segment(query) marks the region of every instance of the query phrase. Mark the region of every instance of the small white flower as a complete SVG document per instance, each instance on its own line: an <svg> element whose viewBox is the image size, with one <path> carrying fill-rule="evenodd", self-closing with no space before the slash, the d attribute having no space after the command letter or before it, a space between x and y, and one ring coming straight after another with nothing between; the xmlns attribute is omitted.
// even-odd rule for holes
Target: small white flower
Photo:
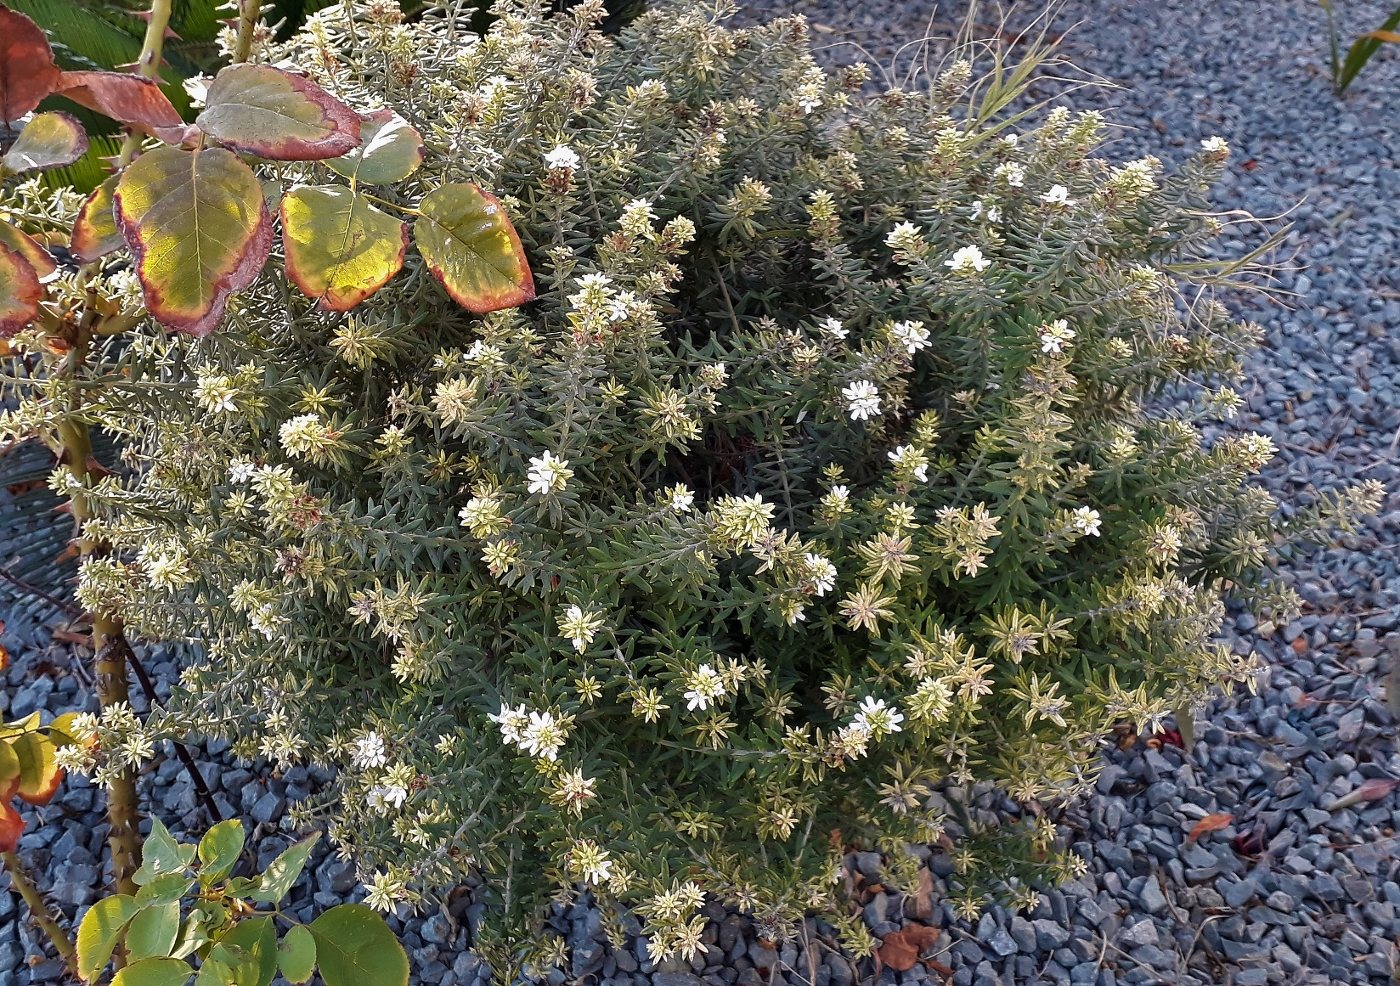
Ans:
<svg viewBox="0 0 1400 986"><path fill-rule="evenodd" d="M900 732L904 717L897 707L890 706L883 700L867 696L862 702L852 722L852 726L869 732L877 737L887 733Z"/></svg>
<svg viewBox="0 0 1400 986"><path fill-rule="evenodd" d="M909 445L897 446L893 451L887 452L888 459L898 468L907 468L919 482L927 482L928 459L926 455Z"/></svg>
<svg viewBox="0 0 1400 986"><path fill-rule="evenodd" d="M1024 166L1014 162L1008 162L998 166L994 173L994 177L1000 179L1009 187L1018 188L1024 186L1025 174Z"/></svg>
<svg viewBox="0 0 1400 986"><path fill-rule="evenodd" d="M848 403L848 408L851 419L856 421L865 420L880 414L880 399L878 387L869 380L859 380L845 387L842 392Z"/></svg>
<svg viewBox="0 0 1400 986"><path fill-rule="evenodd" d="M1227 154L1229 151L1228 143L1221 137L1217 135L1203 139L1200 145L1202 150L1208 154L1217 155Z"/></svg>
<svg viewBox="0 0 1400 986"><path fill-rule="evenodd" d="M678 484L670 488L667 492L665 502L670 509L678 513L685 513L690 511L693 507L695 496L686 486Z"/></svg>
<svg viewBox="0 0 1400 986"><path fill-rule="evenodd" d="M604 622L602 614L596 611L584 611L581 606L575 604L569 606L558 620L561 633L570 638L575 651L582 652L593 640Z"/></svg>
<svg viewBox="0 0 1400 986"><path fill-rule="evenodd" d="M381 814L387 814L390 808L401 808L408 797L408 790L400 785L392 784L374 786L370 791L368 796L370 805Z"/></svg>
<svg viewBox="0 0 1400 986"><path fill-rule="evenodd" d="M844 327L839 319L832 317L828 317L822 321L819 325L822 334L830 338L838 340L843 340L847 338L849 334L848 330Z"/></svg>
<svg viewBox="0 0 1400 986"><path fill-rule="evenodd" d="M552 169L576 169L580 163L579 155L572 149L565 145L558 145L544 155L543 159L546 166Z"/></svg>
<svg viewBox="0 0 1400 986"><path fill-rule="evenodd" d="M708 709L711 703L725 696L725 686L722 678L709 663L699 665L697 670L688 675L686 681L688 688L684 695L687 700L687 708L692 711L697 709L704 710Z"/></svg>
<svg viewBox="0 0 1400 986"><path fill-rule="evenodd" d="M1067 186L1057 184L1052 186L1049 190L1041 195L1041 201L1046 204L1058 207L1068 207L1074 204L1074 200L1069 198Z"/></svg>
<svg viewBox="0 0 1400 986"><path fill-rule="evenodd" d="M550 712L530 712L528 723L523 731L519 745L530 754L551 761L557 760L558 749L564 744L564 731Z"/></svg>
<svg viewBox="0 0 1400 986"><path fill-rule="evenodd" d="M522 737L524 728L528 724L529 718L526 707L523 703L513 708L504 702L499 713L487 716L490 720L498 724L503 738L508 743L514 744L519 743Z"/></svg>
<svg viewBox="0 0 1400 986"><path fill-rule="evenodd" d="M236 459L230 465L229 478L232 483L244 483L250 481L253 477L257 468L256 464L247 459Z"/></svg>
<svg viewBox="0 0 1400 986"><path fill-rule="evenodd" d="M1075 331L1069 328L1067 321L1063 319L1058 319L1046 324L1041 327L1039 338L1042 353L1059 355L1063 352L1065 347L1076 337Z"/></svg>
<svg viewBox="0 0 1400 986"><path fill-rule="evenodd" d="M948 268L955 274L962 276L974 276L984 271L990 266L991 262L985 258L978 247L974 245L970 245L958 249L953 256L944 262L944 266Z"/></svg>
<svg viewBox="0 0 1400 986"><path fill-rule="evenodd" d="M922 321L912 320L894 322L890 329L890 333L894 340L905 347L909 354L913 354L929 345L930 333Z"/></svg>
<svg viewBox="0 0 1400 986"><path fill-rule="evenodd" d="M837 576L837 570L832 562L822 555L810 552L805 554L804 559L808 574L808 580L813 592L818 596L823 596L834 588Z"/></svg>
<svg viewBox="0 0 1400 986"><path fill-rule="evenodd" d="M1084 506L1075 509L1072 513L1071 524L1074 529L1084 536L1101 536L1101 519L1100 514L1097 510Z"/></svg>
<svg viewBox="0 0 1400 986"><path fill-rule="evenodd" d="M376 732L370 732L356 740L352 752L352 762L355 767L362 770L382 766L387 762L387 757L384 739Z"/></svg>
<svg viewBox="0 0 1400 986"><path fill-rule="evenodd" d="M567 460L556 457L546 450L542 456L531 458L528 473L529 484L528 489L531 494L547 495L560 492L566 488L567 482L574 475Z"/></svg>

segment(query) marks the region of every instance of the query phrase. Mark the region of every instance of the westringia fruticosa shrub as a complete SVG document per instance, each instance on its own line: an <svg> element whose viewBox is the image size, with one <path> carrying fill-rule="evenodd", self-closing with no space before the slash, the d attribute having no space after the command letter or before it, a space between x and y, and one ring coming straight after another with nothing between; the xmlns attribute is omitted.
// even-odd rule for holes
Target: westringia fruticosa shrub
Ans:
<svg viewBox="0 0 1400 986"><path fill-rule="evenodd" d="M954 62L926 93L860 98L861 70L826 74L811 61L802 19L731 31L713 2L667 5L613 40L591 30L598 3L546 20L532 3L505 3L489 36L477 43L440 15L402 24L383 3L333 9L268 58L299 67L348 104L391 109L424 135L426 161L383 196L411 202L444 183L471 182L497 191L534 270L539 297L517 309L476 317L450 303L419 260L349 313L326 312L287 287L277 265L231 303L225 330L202 341L149 333L131 342L101 414L161 402L158 419L129 424L135 479L102 478L92 493L116 556L87 563L80 592L87 606L114 609L142 633L197 642L178 697L157 724L230 736L244 755L337 764L338 786L302 811L355 856L375 907L415 902L478 868L505 927L524 930L551 894L565 900L581 886L642 916L656 954L695 952L703 893L757 914L771 933L808 908L837 911L842 851L952 837L959 911L1074 872L1079 861L1055 852L1053 825L985 829L966 792L991 784L1019 803L1065 799L1093 780L1099 739L1124 720L1148 728L1252 670L1217 639L1226 593L1256 597L1275 542L1277 502L1249 480L1274 452L1266 437L1228 432L1207 443L1201 423L1228 416L1241 401L1228 387L1259 332L1232 320L1210 290L1239 260L1206 261L1220 227L1206 201L1228 151L1213 138L1171 174L1154 158L1115 163L1100 148L1101 119L1056 107L1034 129L1005 104L1017 83L1002 70L975 84L971 64ZM1374 494L1370 489L1325 499L1312 516L1347 516ZM278 167L284 184L327 182L324 164ZM1164 387L1195 395L1162 406Z"/></svg>

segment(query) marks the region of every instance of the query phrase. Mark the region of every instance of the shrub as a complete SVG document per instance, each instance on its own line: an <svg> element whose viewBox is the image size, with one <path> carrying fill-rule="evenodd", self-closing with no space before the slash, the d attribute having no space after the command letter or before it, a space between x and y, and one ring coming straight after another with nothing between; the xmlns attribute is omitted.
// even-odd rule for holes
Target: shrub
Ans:
<svg viewBox="0 0 1400 986"><path fill-rule="evenodd" d="M374 907L413 904L477 869L485 876L501 930L526 933L546 902L588 889L607 907L628 902L644 918L655 955L700 948L702 894L755 913L771 935L809 908L831 912L857 949L869 941L838 904L840 855L850 846L955 840L951 893L961 914L1075 872L1080 860L1054 851L1054 825L992 824L1019 805L1071 798L1094 779L1099 738L1124 720L1147 729L1223 685L1251 679L1251 665L1218 640L1226 595L1266 600L1280 504L1249 480L1274 452L1264 436L1203 431L1241 403L1229 386L1260 334L1212 298L1250 258L1209 259L1221 227L1206 199L1228 151L1212 139L1172 174L1153 158L1116 164L1100 154L1102 119L1056 107L1032 128L1015 98L1028 74L998 63L982 78L956 60L923 92L860 98L861 69L827 75L812 63L801 18L729 31L722 3L682 3L647 14L615 40L592 31L599 3L547 20L533 3L509 2L486 40L469 44L440 16L402 24L376 3L317 17L274 56L358 106L388 105L423 131L429 159L388 196L405 203L446 182L475 181L500 193L535 271L538 299L518 310L473 317L452 304L419 259L351 313L320 311L271 268L231 305L226 331L202 340L146 334L112 355L114 386L92 413L130 432L133 477L100 479L90 495L117 555L85 564L79 595L147 635L196 643L177 696L146 728L226 735L243 756L337 764L336 788L298 809L356 858ZM1375 495L1372 487L1330 498L1291 525L1353 513ZM321 164L289 164L267 174L287 184L325 180Z"/></svg>

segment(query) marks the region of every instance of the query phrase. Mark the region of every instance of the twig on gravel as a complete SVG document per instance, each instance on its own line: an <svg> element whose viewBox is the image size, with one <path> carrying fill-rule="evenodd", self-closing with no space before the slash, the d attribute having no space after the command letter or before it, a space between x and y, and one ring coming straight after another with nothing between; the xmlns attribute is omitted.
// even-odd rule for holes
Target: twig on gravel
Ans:
<svg viewBox="0 0 1400 986"><path fill-rule="evenodd" d="M0 853L0 862L10 877L11 887L21 896L37 924L53 945L70 973L76 977L78 973L75 946L56 918L52 910L28 875L21 859L16 852Z"/></svg>
<svg viewBox="0 0 1400 986"><path fill-rule="evenodd" d="M8 568L0 567L0 578L26 593L45 602L75 619L83 619L86 615L80 607L59 598L35 586L11 572Z"/></svg>

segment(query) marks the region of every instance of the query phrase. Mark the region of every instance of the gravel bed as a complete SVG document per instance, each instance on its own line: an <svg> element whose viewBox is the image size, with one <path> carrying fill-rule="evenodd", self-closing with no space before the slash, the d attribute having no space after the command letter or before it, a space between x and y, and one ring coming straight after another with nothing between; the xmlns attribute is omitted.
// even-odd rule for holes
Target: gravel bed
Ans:
<svg viewBox="0 0 1400 986"><path fill-rule="evenodd" d="M1296 562L1291 579L1306 601L1305 616L1283 628L1258 627L1246 613L1234 617L1234 646L1258 651L1270 666L1259 693L1223 697L1198 715L1197 743L1189 755L1167 737L1109 749L1095 796L1064 811L1060 822L1090 871L1021 914L994 908L970 926L936 902L930 920L938 936L909 971L876 970L837 954L826 925L810 921L797 942L766 943L745 920L713 906L706 954L656 969L638 941L616 950L603 942L599 914L584 902L555 915L552 923L573 947L572 966L549 981L645 986L951 982L955 984L1376 984L1393 982L1400 922L1400 800L1394 792L1337 808L1368 781L1400 777L1394 717L1385 704L1384 678L1400 655L1400 505L1395 496L1400 435L1400 215L1399 133L1392 106L1400 87L1400 61L1382 56L1343 101L1329 95L1323 15L1311 1L1067 0L1056 23L1076 26L1066 43L1075 63L1124 87L1081 92L1073 103L1103 108L1119 128L1113 154L1181 160L1207 135L1221 134L1235 151L1218 201L1265 217L1291 211L1296 269L1280 273L1279 286L1295 294L1288 308L1258 296L1239 299L1243 310L1267 328L1269 347L1255 361L1239 426L1267 432L1282 450L1266 479L1271 489L1291 497L1359 478L1376 478L1392 492L1386 507L1358 536ZM803 11L830 63L910 58L899 46L926 30L943 34L962 8L923 0L772 0L754 5L749 17ZM33 867L50 875L55 902L72 918L90 904L101 881L104 835L92 788L75 779L52 806L34 812L21 848ZM287 844L284 809L327 778L302 768L278 776L212 746L195 751L222 814L246 817L260 865ZM63 648L24 618L12 621L2 640L17 657L0 690L10 718L38 708L65 710L91 700ZM420 984L486 983L489 975L468 946L478 908L464 895L399 925ZM13 894L0 892L0 983L57 983L62 969L40 947ZM189 778L174 757L160 757L141 781L144 803L178 831L199 832L208 823ZM293 893L293 910L305 915L361 894L350 867L322 850ZM864 899L865 919L879 937L909 925L910 901L878 891ZM1370 29L1387 13L1382 2L1344 4L1352 29ZM880 857L859 853L850 862L866 883L879 883ZM1229 814L1228 826L1187 838L1201 818ZM947 857L928 855L936 892L948 870ZM1020 27L1036 8L1013 5L1008 22ZM175 670L155 657L152 675L168 682Z"/></svg>

